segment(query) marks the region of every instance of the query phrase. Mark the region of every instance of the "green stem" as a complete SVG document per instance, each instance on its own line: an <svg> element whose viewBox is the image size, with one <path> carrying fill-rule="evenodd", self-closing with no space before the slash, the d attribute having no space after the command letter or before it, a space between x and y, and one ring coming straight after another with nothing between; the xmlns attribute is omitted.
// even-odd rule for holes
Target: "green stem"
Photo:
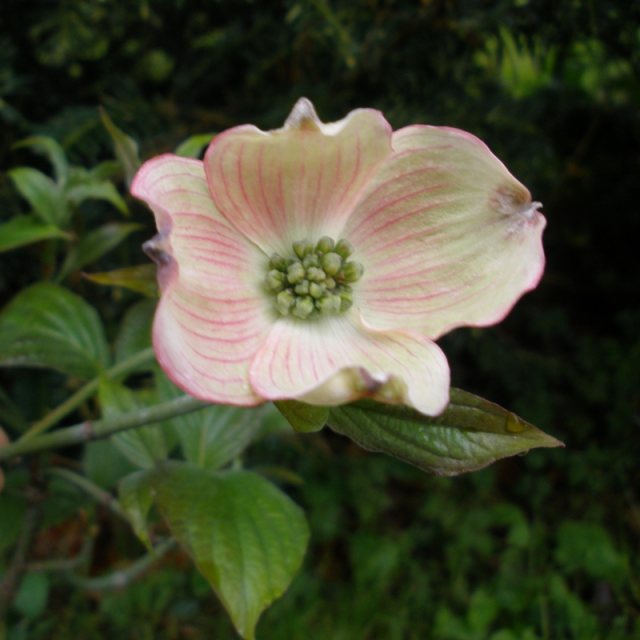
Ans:
<svg viewBox="0 0 640 640"><path fill-rule="evenodd" d="M65 401L41 419L33 424L29 430L22 436L21 441L30 439L53 426L97 392L100 378L94 378L79 389ZM148 348L135 354L106 370L103 375L108 379L112 379L130 372L143 365L153 362L155 356L152 348Z"/></svg>
<svg viewBox="0 0 640 640"><path fill-rule="evenodd" d="M66 573L88 567L94 547L94 540L92 535L86 535L80 552L75 556L71 558L57 558L41 561L31 562L26 565L25 571L30 573L37 572L61 572Z"/></svg>
<svg viewBox="0 0 640 640"><path fill-rule="evenodd" d="M103 576L91 578L81 578L77 577L72 574L69 577L72 583L79 587L89 590L105 590L120 589L125 587L139 577L170 550L175 546L175 542L172 538L160 543L150 552L139 559L127 568Z"/></svg>
<svg viewBox="0 0 640 640"><path fill-rule="evenodd" d="M99 504L105 506L117 515L128 521L126 516L119 503L110 493L102 489L85 477L69 470L58 467L46 469L46 473L52 476L60 478L71 484L91 497Z"/></svg>
<svg viewBox="0 0 640 640"><path fill-rule="evenodd" d="M0 461L23 455L80 444L85 442L108 437L118 432L143 426L168 419L204 408L210 405L190 396L185 395L154 406L141 408L128 414L124 414L96 421L88 421L69 427L57 430L41 436L28 439L22 439L16 442L0 448Z"/></svg>

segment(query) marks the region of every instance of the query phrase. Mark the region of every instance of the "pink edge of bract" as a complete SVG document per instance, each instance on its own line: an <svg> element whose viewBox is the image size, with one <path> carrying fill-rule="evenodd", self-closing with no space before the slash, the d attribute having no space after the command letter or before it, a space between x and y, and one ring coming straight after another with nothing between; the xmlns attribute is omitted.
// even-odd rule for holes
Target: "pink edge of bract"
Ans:
<svg viewBox="0 0 640 640"><path fill-rule="evenodd" d="M393 402L406 402L425 414L436 415L448 404L449 370L445 355L434 342L416 334L396 331L369 332L362 326L358 329L344 318L331 318L323 326L310 327L302 323L277 322L265 343L257 354L250 368L250 382L259 395L270 400L294 398L314 404L330 406L340 404L364 397Z"/></svg>
<svg viewBox="0 0 640 640"><path fill-rule="evenodd" d="M251 359L247 358L247 374L244 381L239 384L245 388L245 395L236 393L225 393L222 385L218 390L206 389L202 383L203 377L195 371L191 362L184 350L178 350L174 353L170 353L166 336L167 330L164 326L171 312L163 308L163 303L168 306L167 298L162 298L158 306L154 319L152 331L152 339L155 353L159 364L169 379L179 388L189 395L204 401L216 404L251 407L264 403L265 399L257 395L251 387L248 377L248 365ZM171 328L170 334L176 335L175 328ZM169 294L167 289L164 294Z"/></svg>

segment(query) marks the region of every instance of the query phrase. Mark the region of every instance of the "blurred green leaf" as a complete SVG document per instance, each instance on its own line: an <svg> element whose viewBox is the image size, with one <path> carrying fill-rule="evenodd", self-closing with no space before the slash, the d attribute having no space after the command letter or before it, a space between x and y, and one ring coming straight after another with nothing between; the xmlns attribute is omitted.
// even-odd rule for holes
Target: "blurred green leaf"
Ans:
<svg viewBox="0 0 640 640"><path fill-rule="evenodd" d="M200 157L205 147L209 145L215 135L214 133L206 133L202 134L197 134L190 137L184 141L175 149L174 153L179 156L185 157L198 158Z"/></svg>
<svg viewBox="0 0 640 640"><path fill-rule="evenodd" d="M324 427L327 422L329 415L329 409L325 407L314 406L301 402L293 400L287 400L283 401L275 401L274 404L295 431L302 433L319 431Z"/></svg>
<svg viewBox="0 0 640 640"><path fill-rule="evenodd" d="M90 480L102 488L109 489L116 487L121 479L131 473L136 471L138 467L131 462L120 450L112 440L112 439L90 442L84 447L83 458L83 466L85 473Z"/></svg>
<svg viewBox="0 0 640 640"><path fill-rule="evenodd" d="M115 342L115 358L116 362L120 362L151 346L151 328L156 304L156 300L147 300L146 299L138 302L129 308L121 322ZM145 364L145 369L148 368Z"/></svg>
<svg viewBox="0 0 640 640"><path fill-rule="evenodd" d="M605 579L610 580L615 584L619 583L626 574L627 568L624 555L616 549L608 532L598 523L575 521L563 522L557 534L557 546L555 552L556 563L569 573L582 571L595 579Z"/></svg>
<svg viewBox="0 0 640 640"><path fill-rule="evenodd" d="M64 150L60 144L53 138L45 136L32 136L19 141L13 147L18 148L28 147L46 156L52 164L57 183L62 185L66 182L69 171L69 167Z"/></svg>
<svg viewBox="0 0 640 640"><path fill-rule="evenodd" d="M298 486L303 485L305 481L303 477L297 473L287 468L280 466L267 466L261 465L259 466L254 466L253 471L280 484L288 484Z"/></svg>
<svg viewBox="0 0 640 640"><path fill-rule="evenodd" d="M92 182L114 181L122 172L121 164L116 160L106 160L87 170L87 179Z"/></svg>
<svg viewBox="0 0 640 640"><path fill-rule="evenodd" d="M211 407L195 413L177 417L168 422L175 432L186 460L198 466L213 470L217 469L232 461L246 449L261 428L263 412L262 408L246 408L221 405L211 405ZM184 394L158 369L156 377L156 382L159 396L166 400Z"/></svg>
<svg viewBox="0 0 640 640"><path fill-rule="evenodd" d="M158 425L151 426L125 431L112 437L112 441L126 458L139 468L147 469L154 467L157 461L166 459L170 450L171 446L165 437L164 429ZM98 395L103 417L108 418L132 412L154 403L155 397L148 394L146 398L140 393L136 393L125 387L120 383L103 377L100 382Z"/></svg>
<svg viewBox="0 0 640 640"><path fill-rule="evenodd" d="M154 264L145 264L115 270L107 272L89 273L85 273L84 277L93 283L109 286L119 286L142 294L150 298L157 298L158 294L156 280L156 268Z"/></svg>
<svg viewBox="0 0 640 640"><path fill-rule="evenodd" d="M485 637L497 615L499 611L499 605L495 598L495 594L489 594L485 589L479 588L472 595L469 602L469 608L467 614L467 619L469 628L473 633L473 637Z"/></svg>
<svg viewBox="0 0 640 640"><path fill-rule="evenodd" d="M42 13L40 20L32 24L28 32L29 39L39 46L34 46L33 53L41 64L47 67L61 67L68 64L72 70L79 60L97 60L103 57L108 50L110 40L107 20L110 12L107 6L101 4L80 2L66 3L56 3L54 10Z"/></svg>
<svg viewBox="0 0 640 640"><path fill-rule="evenodd" d="M91 231L85 235L69 250L57 276L56 280L61 281L71 273L97 260L118 245L132 233L141 228L141 225L133 223L124 224L120 223L109 223Z"/></svg>
<svg viewBox="0 0 640 640"><path fill-rule="evenodd" d="M442 638L448 640L472 640L472 634L467 628L466 622L462 617L455 614L446 606L440 606L437 610L435 616L434 633L436 638Z"/></svg>
<svg viewBox="0 0 640 640"><path fill-rule="evenodd" d="M163 49L153 49L144 53L138 60L135 66L136 75L148 81L159 83L163 82L171 73L175 65L174 59Z"/></svg>
<svg viewBox="0 0 640 640"><path fill-rule="evenodd" d="M533 448L563 446L560 442L500 406L461 390L452 389L450 403L444 413L437 417L431 418L405 406L383 404L370 401L362 401L330 409L329 426L335 431L348 437L367 450L386 453L436 475L450 476L483 468L501 458L525 452Z"/></svg>
<svg viewBox="0 0 640 640"><path fill-rule="evenodd" d="M60 227L64 227L68 221L69 211L59 185L43 173L30 167L18 167L10 170L8 174L19 192L28 202L32 208L32 212L36 215L45 223Z"/></svg>
<svg viewBox="0 0 640 640"><path fill-rule="evenodd" d="M68 239L70 235L53 225L44 223L32 216L26 215L20 215L4 223L0 224L0 253L47 239L60 238Z"/></svg>
<svg viewBox="0 0 640 640"><path fill-rule="evenodd" d="M508 526L508 532L506 538L506 542L511 546L523 549L529 548L532 540L532 533L525 513L518 507L512 504L506 503L502 503L492 506L488 513L497 525Z"/></svg>
<svg viewBox="0 0 640 640"><path fill-rule="evenodd" d="M133 139L116 126L104 108L100 108L100 118L113 143L115 155L120 162L125 173L127 184L130 184L138 168L141 165L138 153L138 145Z"/></svg>
<svg viewBox="0 0 640 640"><path fill-rule="evenodd" d="M99 181L95 181L71 186L66 190L66 198L76 206L87 200L102 200L110 203L124 215L129 215L128 207L112 182L108 181Z"/></svg>
<svg viewBox="0 0 640 640"><path fill-rule="evenodd" d="M247 471L215 473L185 464L172 464L165 467L156 474L154 483L158 508L177 540L187 549L197 566L215 590L230 616L239 634L246 640L253 640L255 626L263 610L284 593L301 564L308 540L308 528L302 511L282 492L262 477Z"/></svg>
<svg viewBox="0 0 640 640"><path fill-rule="evenodd" d="M485 50L476 52L474 59L479 66L484 68L492 78L498 78L505 88L509 92L517 99L522 99L533 95L551 84L554 76L558 54L557 48L549 44L545 44L538 38L534 38L529 42L523 37L515 37L504 25L500 29L500 37L488 36L486 43Z"/></svg>
<svg viewBox="0 0 640 640"><path fill-rule="evenodd" d="M26 366L50 368L85 379L94 377L109 363L109 354L101 321L95 309L81 298L63 287L50 283L38 283L21 291L0 313L0 366Z"/></svg>
<svg viewBox="0 0 640 640"><path fill-rule="evenodd" d="M502 629L493 634L489 638L489 640L540 640L540 636L535 631L530 628L527 628L521 631L514 631L506 629Z"/></svg>
<svg viewBox="0 0 640 640"><path fill-rule="evenodd" d="M571 50L566 61L562 80L565 85L583 92L587 94L595 101L611 105L633 104L637 102L638 84L634 77L634 69L631 60L620 55L612 56L605 46L603 42L596 38L583 37L572 43ZM636 96L634 101L633 94L631 87L635 87Z"/></svg>
<svg viewBox="0 0 640 640"><path fill-rule="evenodd" d="M14 607L20 614L29 619L34 619L38 617L45 611L47 604L49 592L49 580L46 573L29 573L24 576L21 582L13 603Z"/></svg>
<svg viewBox="0 0 640 640"><path fill-rule="evenodd" d="M150 549L151 547L151 542L147 525L147 518L153 502L153 488L151 484L151 474L146 471L138 471L123 478L120 482L118 487L119 501L129 520L135 533L142 542Z"/></svg>
<svg viewBox="0 0 640 640"><path fill-rule="evenodd" d="M566 636L578 639L597 638L597 623L593 603L584 602L570 587L562 576L557 574L551 574L550 578L545 585L545 589L556 615L565 619ZM608 639L610 635L606 634L603 637Z"/></svg>

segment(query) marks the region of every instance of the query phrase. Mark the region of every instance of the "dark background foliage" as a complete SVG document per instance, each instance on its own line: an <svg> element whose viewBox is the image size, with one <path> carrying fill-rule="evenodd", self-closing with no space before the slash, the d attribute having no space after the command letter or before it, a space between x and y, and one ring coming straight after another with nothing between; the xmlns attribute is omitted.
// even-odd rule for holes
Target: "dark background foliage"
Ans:
<svg viewBox="0 0 640 640"><path fill-rule="evenodd" d="M0 156L4 168L34 160L12 144L36 132L58 138L76 164L90 164L110 155L109 141L99 122L97 105L103 105L117 124L140 142L143 157L170 150L188 136L251 121L265 129L280 126L297 97L307 95L327 122L361 105L381 109L395 128L418 121L467 129L484 139L545 206L547 269L538 290L524 297L504 323L486 330L459 330L441 340L451 362L454 383L503 404L566 442L565 450L535 452L468 477L439 481L377 456L366 455L330 433L252 450L257 462L266 455L294 469L305 482L293 491L310 516L313 538L304 569L287 596L268 613L258 629L264 638L423 638L462 639L638 638L640 501L637 458L640 451L640 275L637 240L640 235L640 5L634 2L589 0L315 0L303 1L197 0L2 0L0 15ZM99 596L52 590L49 609L30 628L31 638L107 637L164 638L231 637L225 620L199 579L176 561L123 593ZM5 303L21 286L40 277L24 252L1 257L0 298ZM153 233L151 217L138 205L134 217L146 227L127 248L102 262L105 268L143 262L138 243ZM2 382L19 400L36 387L57 385L55 378L35 374L25 383L3 374ZM8 181L0 183L0 219L24 206ZM121 300L86 289L114 326L123 308ZM125 531L107 529L103 540L111 555L127 547Z"/></svg>

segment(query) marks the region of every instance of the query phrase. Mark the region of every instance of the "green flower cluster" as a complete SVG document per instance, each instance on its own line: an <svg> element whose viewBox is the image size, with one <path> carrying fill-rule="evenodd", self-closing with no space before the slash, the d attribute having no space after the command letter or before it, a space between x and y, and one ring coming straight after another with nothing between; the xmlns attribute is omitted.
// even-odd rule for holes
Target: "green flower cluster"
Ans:
<svg viewBox="0 0 640 640"><path fill-rule="evenodd" d="M266 282L267 289L274 295L276 309L282 315L305 319L344 312L353 305L353 297L352 284L360 279L363 273L363 266L359 262L348 260L354 249L347 240L340 240L336 243L330 237L322 237L315 245L307 240L297 241L292 244L292 256L287 258L274 253L270 259Z"/></svg>

